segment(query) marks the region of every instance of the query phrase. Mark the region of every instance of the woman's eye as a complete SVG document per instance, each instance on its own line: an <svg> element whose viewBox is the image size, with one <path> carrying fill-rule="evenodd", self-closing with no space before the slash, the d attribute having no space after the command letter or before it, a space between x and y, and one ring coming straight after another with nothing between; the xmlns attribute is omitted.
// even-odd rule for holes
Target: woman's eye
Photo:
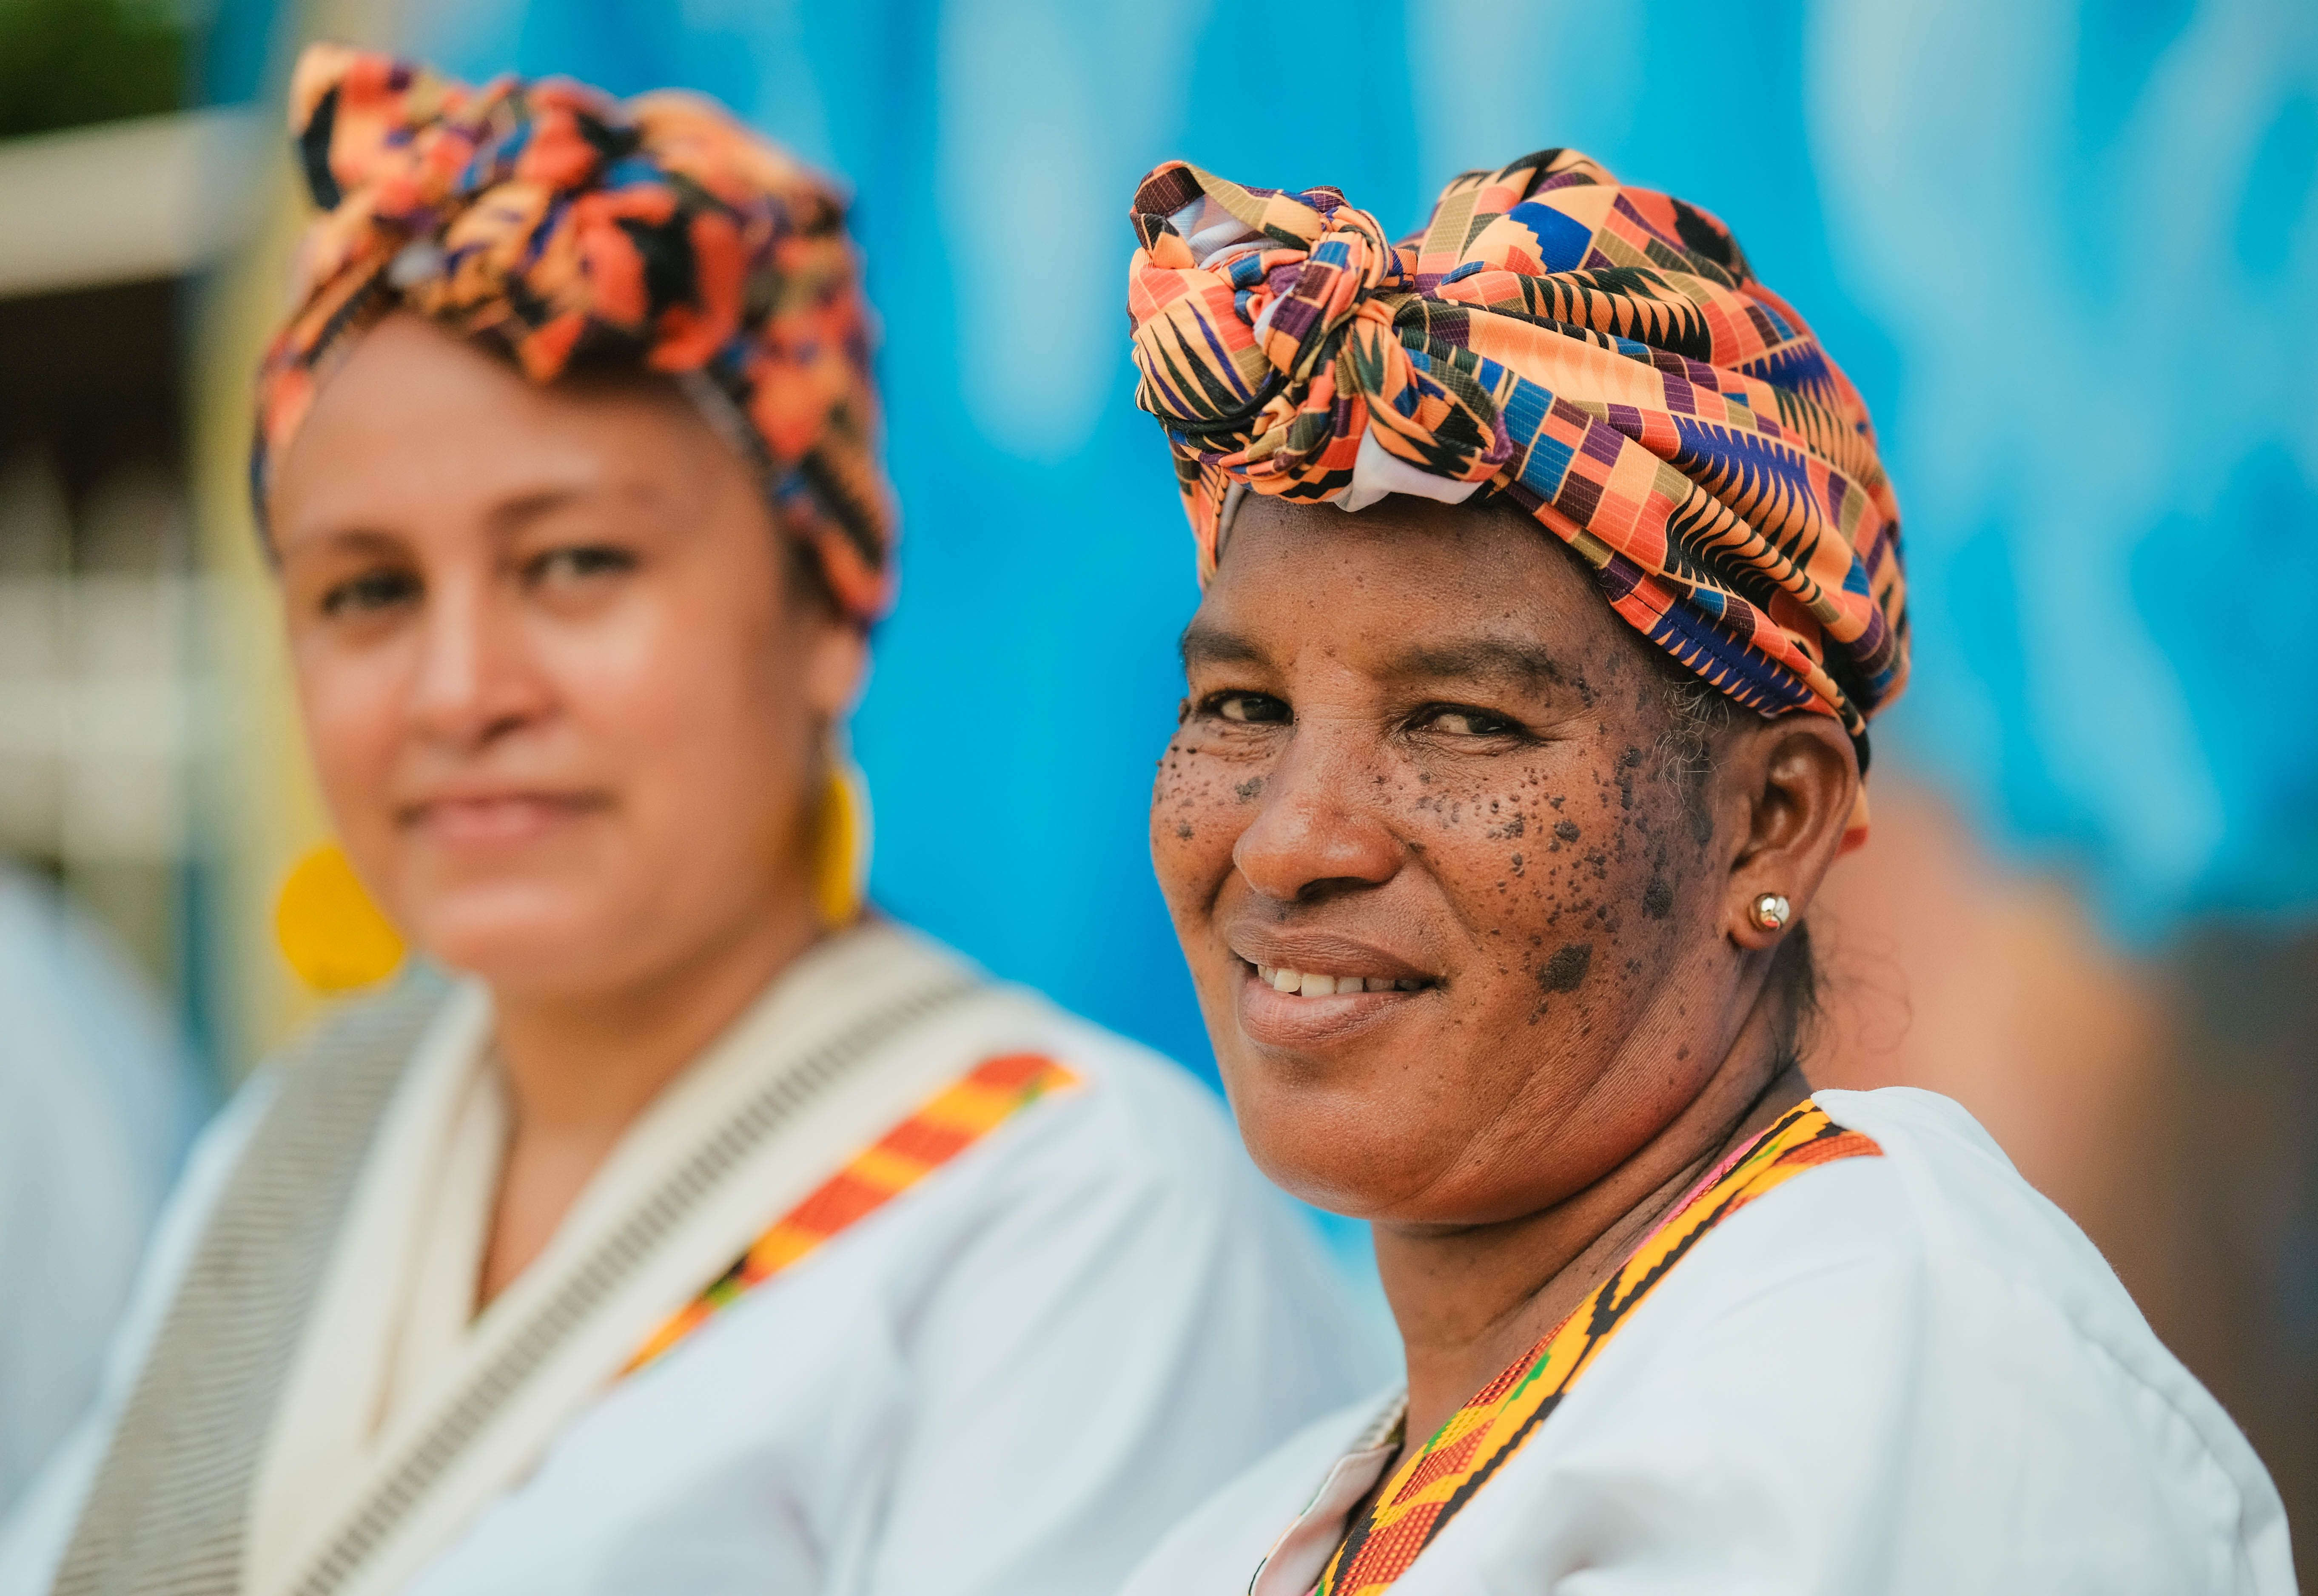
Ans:
<svg viewBox="0 0 2318 1596"><path fill-rule="evenodd" d="M409 570L384 569L366 571L333 586L323 594L320 608L327 617L375 613L417 600L422 587L416 574Z"/></svg>
<svg viewBox="0 0 2318 1596"><path fill-rule="evenodd" d="M637 560L630 551L609 545L575 545L548 551L531 561L526 572L535 582L552 580L581 580L633 570Z"/></svg>
<svg viewBox="0 0 2318 1596"><path fill-rule="evenodd" d="M1517 731L1519 728L1514 722L1505 716L1466 706L1439 706L1426 713L1418 722L1422 726L1454 736L1501 736Z"/></svg>
<svg viewBox="0 0 2318 1596"><path fill-rule="evenodd" d="M1208 701L1208 711L1226 721L1245 723L1283 723L1291 718L1289 709L1281 700L1262 694L1239 692L1217 695Z"/></svg>

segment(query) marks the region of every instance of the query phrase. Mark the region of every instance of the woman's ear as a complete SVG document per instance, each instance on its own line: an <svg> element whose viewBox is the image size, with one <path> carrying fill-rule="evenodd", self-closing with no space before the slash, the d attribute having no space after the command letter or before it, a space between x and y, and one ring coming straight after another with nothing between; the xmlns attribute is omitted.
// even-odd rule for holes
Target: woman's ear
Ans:
<svg viewBox="0 0 2318 1596"><path fill-rule="evenodd" d="M1731 860L1722 913L1730 939L1743 949L1767 950L1778 945L1789 925L1801 920L1843 843L1861 784L1855 751L1841 724L1829 716L1801 713L1742 724L1725 747L1725 800L1743 803L1737 848Z"/></svg>
<svg viewBox="0 0 2318 1596"><path fill-rule="evenodd" d="M856 704L865 685L869 658L867 630L849 617L839 615L833 609L818 610L801 623L806 629L803 697L814 718L827 724L843 721Z"/></svg>

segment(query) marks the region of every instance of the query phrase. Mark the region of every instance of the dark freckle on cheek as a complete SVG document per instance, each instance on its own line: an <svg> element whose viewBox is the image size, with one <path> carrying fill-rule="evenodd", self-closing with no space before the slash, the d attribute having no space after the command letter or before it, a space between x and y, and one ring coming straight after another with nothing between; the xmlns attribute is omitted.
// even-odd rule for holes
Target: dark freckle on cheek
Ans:
<svg viewBox="0 0 2318 1596"><path fill-rule="evenodd" d="M1578 840L1581 835L1580 828L1572 821L1565 820L1559 822L1554 829L1556 837L1565 843L1574 843Z"/></svg>
<svg viewBox="0 0 2318 1596"><path fill-rule="evenodd" d="M1193 827L1186 822L1178 824L1175 834L1179 840L1190 841L1195 835Z"/></svg>
<svg viewBox="0 0 2318 1596"><path fill-rule="evenodd" d="M1237 798L1243 802L1252 801L1261 794L1265 785L1263 776L1253 776L1236 785L1234 789Z"/></svg>
<svg viewBox="0 0 2318 1596"><path fill-rule="evenodd" d="M1544 990L1550 992L1568 992L1575 991L1584 980L1590 966L1593 948L1591 943L1569 943L1559 947L1540 972L1539 980Z"/></svg>
<svg viewBox="0 0 2318 1596"><path fill-rule="evenodd" d="M1664 919L1670 913L1674 896L1671 885L1662 874L1653 874L1646 887L1641 906L1647 917L1655 919Z"/></svg>

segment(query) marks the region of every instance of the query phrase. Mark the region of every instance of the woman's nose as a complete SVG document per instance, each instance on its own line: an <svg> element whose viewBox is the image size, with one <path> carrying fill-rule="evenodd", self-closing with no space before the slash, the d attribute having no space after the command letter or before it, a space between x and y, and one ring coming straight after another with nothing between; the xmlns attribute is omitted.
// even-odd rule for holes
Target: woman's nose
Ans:
<svg viewBox="0 0 2318 1596"><path fill-rule="evenodd" d="M1351 728L1300 720L1286 752L1266 777L1256 813L1235 843L1233 860L1240 874L1262 895L1285 902L1306 901L1337 891L1379 885L1390 879L1406 859L1406 849L1375 801L1374 763L1356 745L1361 733Z"/></svg>
<svg viewBox="0 0 2318 1596"><path fill-rule="evenodd" d="M411 723L425 736L461 748L476 748L538 716L547 699L543 682L526 657L519 622L485 583L454 580L431 582L420 631L419 653L409 704Z"/></svg>

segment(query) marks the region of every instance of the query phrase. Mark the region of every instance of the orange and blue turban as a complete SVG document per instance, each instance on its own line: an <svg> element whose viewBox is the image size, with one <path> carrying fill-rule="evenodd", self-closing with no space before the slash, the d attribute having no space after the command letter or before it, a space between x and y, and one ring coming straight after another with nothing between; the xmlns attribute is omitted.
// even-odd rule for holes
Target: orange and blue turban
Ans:
<svg viewBox="0 0 2318 1596"><path fill-rule="evenodd" d="M841 608L865 624L881 614L890 597L894 517L877 454L878 406L870 364L870 321L840 197L812 172L704 98L664 92L621 103L571 80L499 78L477 89L383 54L325 44L307 50L293 77L289 114L295 151L320 214L305 235L294 274L292 312L262 362L252 474L262 513L269 472L310 409L319 382L361 330L396 309L409 309L507 354L535 382L606 365L670 374L754 462L784 525L814 550Z"/></svg>
<svg viewBox="0 0 2318 1596"><path fill-rule="evenodd" d="M1422 231L1397 243L1334 187L1291 193L1238 185L1179 162L1152 171L1137 192L1128 292L1140 403L1164 425L1206 580L1212 573L1235 503L1246 491L1358 509L1391 492L1461 503L1478 492L1517 506L1585 559L1619 615L1730 698L1769 716L1804 710L1837 716L1865 758L1864 723L1905 685L1909 636L1896 507L1863 400L1795 311L1756 278L1727 228L1682 200L1623 184L1577 151L1550 150L1451 182Z"/></svg>

